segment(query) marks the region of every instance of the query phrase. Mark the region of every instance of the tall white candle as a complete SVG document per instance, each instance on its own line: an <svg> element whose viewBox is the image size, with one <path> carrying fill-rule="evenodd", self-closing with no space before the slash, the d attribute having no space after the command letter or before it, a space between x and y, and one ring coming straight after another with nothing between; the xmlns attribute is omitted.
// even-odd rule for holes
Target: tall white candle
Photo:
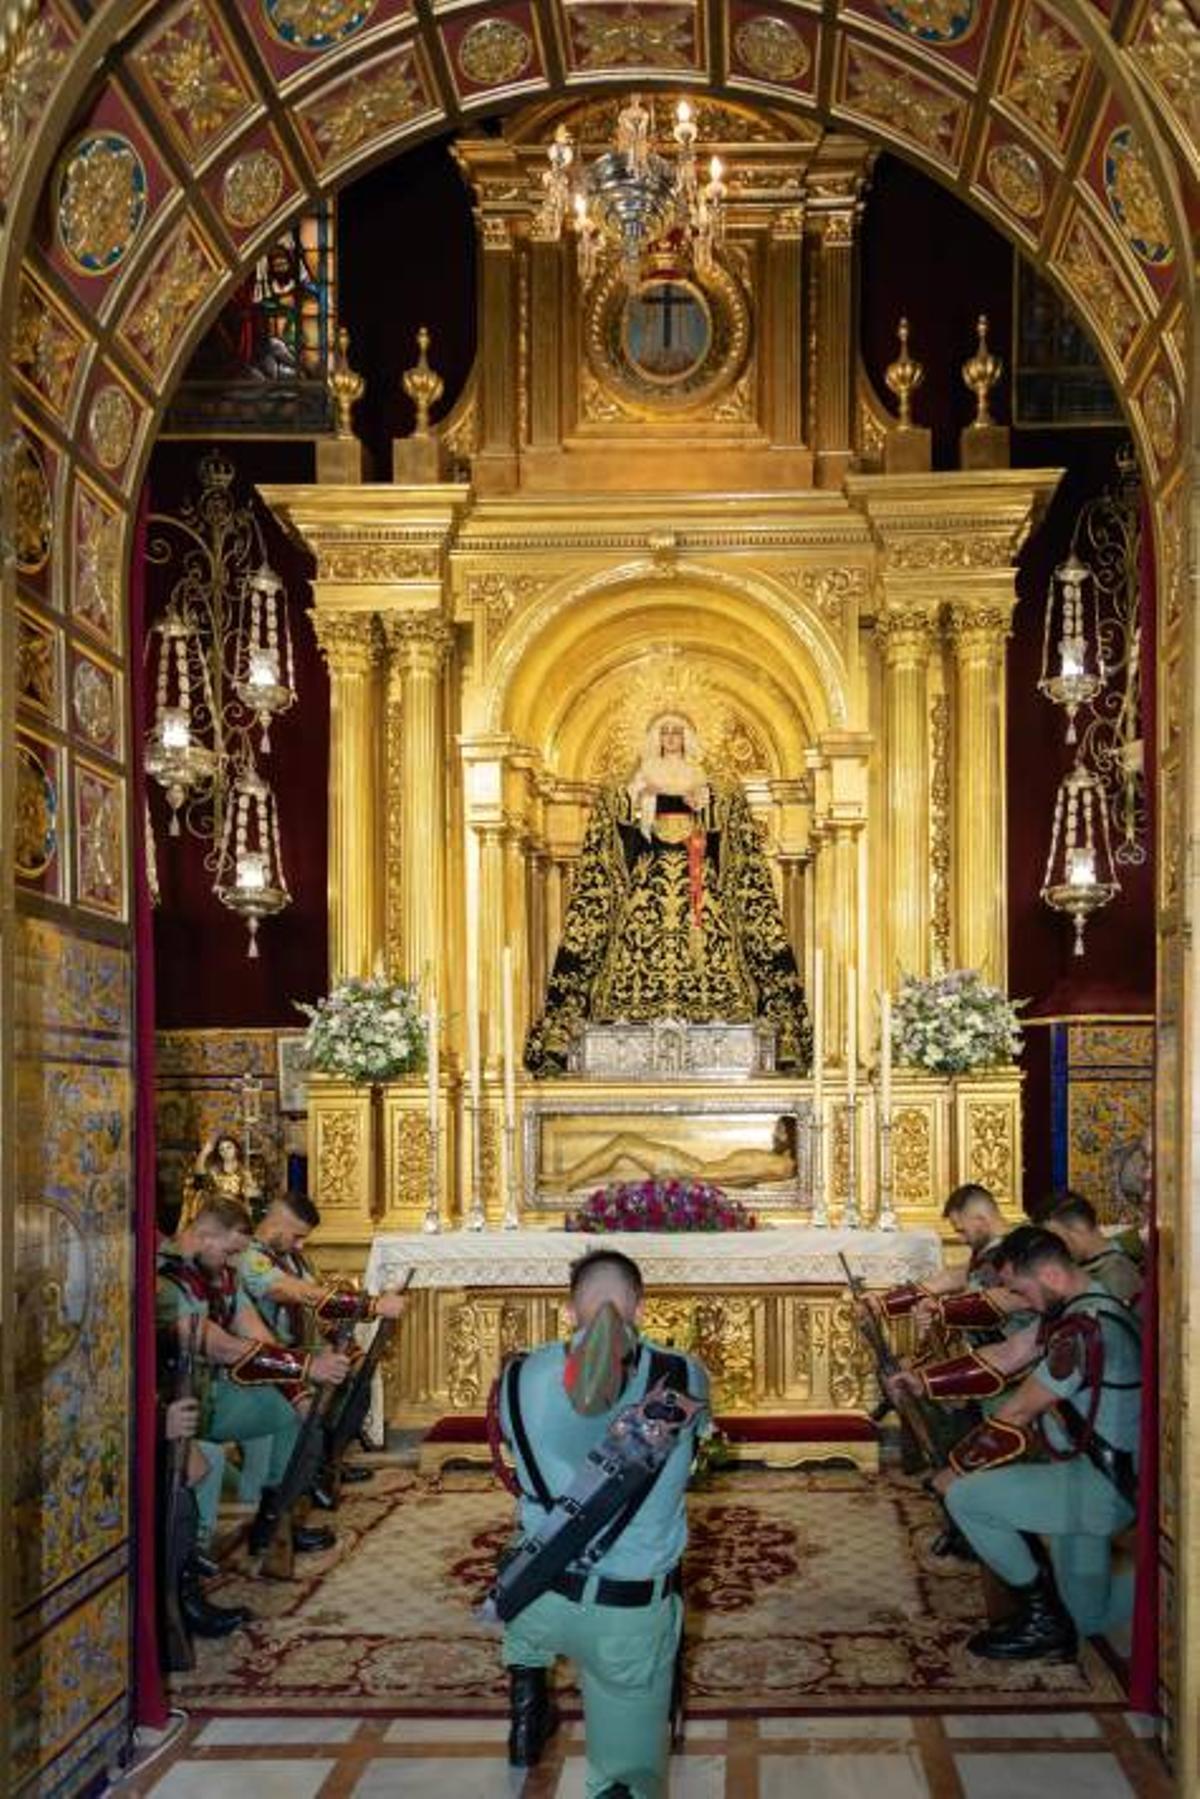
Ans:
<svg viewBox="0 0 1200 1799"><path fill-rule="evenodd" d="M824 970L822 949L815 949L813 961L812 1009L812 1101L814 1113L819 1120L823 1100L824 1064Z"/></svg>
<svg viewBox="0 0 1200 1799"><path fill-rule="evenodd" d="M439 1121L439 1017L436 993L431 988L427 1018L427 1069L429 1121L431 1133L437 1133Z"/></svg>
<svg viewBox="0 0 1200 1799"><path fill-rule="evenodd" d="M892 1110L892 1012L890 991L885 989L880 995L880 1117L884 1124L890 1123Z"/></svg>
<svg viewBox="0 0 1200 1799"><path fill-rule="evenodd" d="M502 954L502 1015L504 1120L506 1128L516 1126L515 1090L514 1000L513 991L513 961L511 945L505 945Z"/></svg>
<svg viewBox="0 0 1200 1799"><path fill-rule="evenodd" d="M468 895L468 948L466 978L466 1010L468 1094L471 1105L477 1112L481 1102L481 1043L479 1001L479 935L477 907L471 903Z"/></svg>
<svg viewBox="0 0 1200 1799"><path fill-rule="evenodd" d="M858 1025L857 1011L858 1005L856 965L848 964L846 970L846 1063L847 1097L852 1099L856 1098L858 1049L857 1039Z"/></svg>

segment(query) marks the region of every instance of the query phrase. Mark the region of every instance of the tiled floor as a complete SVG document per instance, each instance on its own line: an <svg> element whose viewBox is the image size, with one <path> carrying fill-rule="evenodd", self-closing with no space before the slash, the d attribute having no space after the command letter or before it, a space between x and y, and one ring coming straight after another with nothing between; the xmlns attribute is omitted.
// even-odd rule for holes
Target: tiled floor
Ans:
<svg viewBox="0 0 1200 1799"><path fill-rule="evenodd" d="M1142 1799L1169 1799L1171 1789L1144 1719L1108 1713L804 1717L696 1721L671 1771L670 1799ZM249 1717L191 1719L167 1752L118 1788L123 1795L161 1799L404 1799L584 1799L582 1726L564 1725L541 1768L526 1776L508 1769L501 1721Z"/></svg>

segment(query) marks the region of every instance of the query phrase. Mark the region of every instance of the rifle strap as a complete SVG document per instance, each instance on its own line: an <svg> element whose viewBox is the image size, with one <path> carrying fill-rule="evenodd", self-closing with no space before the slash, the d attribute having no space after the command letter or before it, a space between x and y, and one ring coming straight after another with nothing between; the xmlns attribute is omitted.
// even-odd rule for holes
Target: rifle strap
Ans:
<svg viewBox="0 0 1200 1799"><path fill-rule="evenodd" d="M654 1471L650 1478L633 1499L611 1522L587 1550L585 1559L592 1564L609 1551L629 1526L652 1492L666 1465L665 1460ZM646 1389L649 1393L661 1380L673 1391L688 1397L687 1361L682 1355L655 1348L651 1350Z"/></svg>
<svg viewBox="0 0 1200 1799"><path fill-rule="evenodd" d="M505 1395L514 1441L524 1467L534 1491L530 1497L548 1513L552 1510L555 1502L535 1457L522 1414L519 1393L519 1374L526 1357L518 1355L511 1358L504 1372Z"/></svg>

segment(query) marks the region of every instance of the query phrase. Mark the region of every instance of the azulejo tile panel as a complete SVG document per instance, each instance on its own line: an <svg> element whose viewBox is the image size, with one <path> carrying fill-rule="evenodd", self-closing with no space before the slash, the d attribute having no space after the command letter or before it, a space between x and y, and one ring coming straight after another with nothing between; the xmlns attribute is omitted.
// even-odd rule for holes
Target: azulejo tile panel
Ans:
<svg viewBox="0 0 1200 1799"><path fill-rule="evenodd" d="M16 1083L17 1192L13 1215L14 1277L12 1324L16 1392L10 1533L16 1663L14 1749L19 1781L38 1776L37 1791L54 1789L53 1763L68 1748L73 1769L103 1755L111 1733L120 1728L128 1676L129 1420L132 1178L131 959L123 947L89 941L43 919L22 919L16 947Z"/></svg>

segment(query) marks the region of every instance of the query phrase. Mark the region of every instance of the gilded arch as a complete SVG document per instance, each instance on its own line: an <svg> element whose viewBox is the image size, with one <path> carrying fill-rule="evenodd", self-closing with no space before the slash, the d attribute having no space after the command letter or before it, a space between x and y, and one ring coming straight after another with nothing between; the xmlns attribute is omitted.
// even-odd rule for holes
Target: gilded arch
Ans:
<svg viewBox="0 0 1200 1799"><path fill-rule="evenodd" d="M268 234L306 199L448 124L534 94L628 84L632 71L589 48L570 0L535 7L535 60L499 81L472 84L461 64L462 15L413 14L394 0L364 6L360 31L292 49L265 27L266 8L224 1L182 6L115 0L88 16L65 0L24 0L5 10L0 69L16 103L0 151L6 257L0 293L0 340L12 346L0 403L5 441L16 417L44 456L51 485L47 516L56 548L43 589L65 615L109 614L114 664L128 654L121 630L128 519L165 401L192 345ZM1181 947L1196 906L1182 852L1191 835L1195 719L1184 710L1195 653L1193 477L1198 435L1193 263L1183 187L1194 192L1200 152L1188 89L1200 31L1177 0L1141 0L1120 10L1118 43L1104 9L1085 0L978 0L971 35L960 44L915 35L921 7L847 4L788 10L806 51L772 67L741 62L719 0L704 0L677 41L655 40L648 6L637 79L649 85L694 85L759 99L804 118L824 114L895 150L959 192L1036 260L1089 320L1129 415L1153 496L1160 574L1162 1058L1164 1329L1178 1417L1199 1361L1185 1298L1199 1280L1191 1135L1196 1006ZM108 273L70 276L37 221L53 218L64 147L117 112L144 155L149 203L135 240ZM1171 1430L1165 1464L1168 1516L1176 1536L1179 1640L1170 1682L1181 1721L1200 1715L1200 1628L1187 1590L1197 1590L1200 1439ZM171 70L170 44L208 33L230 92L191 114ZM80 907L74 894L60 916L68 949L98 932L114 959L105 976L119 987L129 942L121 908ZM1132 224L1128 204L1114 209L1103 175L1105 146L1128 127L1146 213ZM256 165L270 189L275 165L280 189L261 216L226 206L222 170ZM1 1006L11 1020L16 982L13 919L29 910L6 860ZM3 1056L4 1224L16 1189L12 1041ZM14 577L6 572L0 637L4 717L13 715ZM5 843L13 842L15 756L7 740L0 779ZM1186 1726L1177 1743L1181 1790L1191 1790L1200 1772L1200 1746ZM125 867L130 854L115 804L107 824ZM1043 62L1061 71L1038 78L1027 45L1046 36ZM710 47L734 45L719 67ZM25 980L32 937L21 944Z"/></svg>

